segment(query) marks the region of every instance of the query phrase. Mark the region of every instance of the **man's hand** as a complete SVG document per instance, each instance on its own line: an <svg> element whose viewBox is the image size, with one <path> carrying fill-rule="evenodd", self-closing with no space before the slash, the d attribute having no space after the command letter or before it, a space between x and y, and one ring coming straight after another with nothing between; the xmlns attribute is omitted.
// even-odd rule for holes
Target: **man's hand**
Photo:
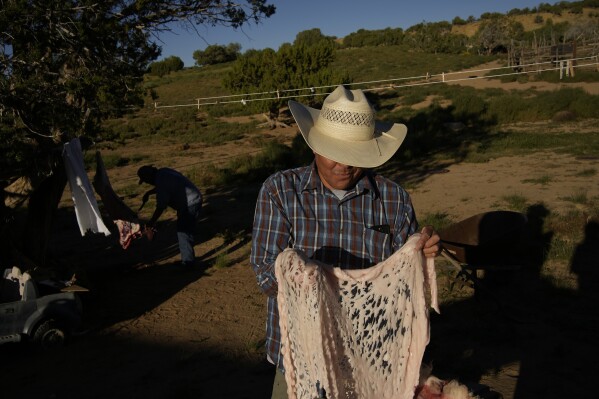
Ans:
<svg viewBox="0 0 599 399"><path fill-rule="evenodd" d="M146 224L144 229L144 233L146 237L149 241L152 241L154 237L156 230L152 225Z"/></svg>
<svg viewBox="0 0 599 399"><path fill-rule="evenodd" d="M429 225L424 227L421 232L421 237L416 246L416 250L422 250L425 256L429 258L433 258L439 255L441 250L440 240L440 236L434 231L433 227Z"/></svg>

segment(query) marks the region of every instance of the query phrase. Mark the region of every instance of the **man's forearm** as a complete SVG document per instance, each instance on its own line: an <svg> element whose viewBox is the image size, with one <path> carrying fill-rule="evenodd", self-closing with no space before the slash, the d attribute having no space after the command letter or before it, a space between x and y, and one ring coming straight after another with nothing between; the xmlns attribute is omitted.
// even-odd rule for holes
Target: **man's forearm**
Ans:
<svg viewBox="0 0 599 399"><path fill-rule="evenodd" d="M147 225L149 226L153 226L159 218L163 212L164 212L165 208L156 208L151 218L148 222Z"/></svg>

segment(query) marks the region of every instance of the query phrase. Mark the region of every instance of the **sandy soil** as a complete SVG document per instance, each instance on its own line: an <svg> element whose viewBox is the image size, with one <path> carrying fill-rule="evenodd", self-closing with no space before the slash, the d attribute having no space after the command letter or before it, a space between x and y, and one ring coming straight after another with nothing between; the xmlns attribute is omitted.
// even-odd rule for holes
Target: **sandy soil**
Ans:
<svg viewBox="0 0 599 399"><path fill-rule="evenodd" d="M200 266L191 272L176 269L178 257L172 212L163 218L155 241L138 240L127 250L120 249L115 237L80 237L67 194L55 232L54 255L80 270L80 283L91 290L81 295L84 306L84 330L62 349L43 353L24 345L0 345L1 398L269 398L274 370L264 359L265 298L258 289L249 264L249 237L258 185L247 184L228 189L205 188L206 202L196 253ZM432 338L426 356L433 364L433 373L444 378L455 378L474 387L488 387L479 391L484 398L539 398L596 397L594 381L598 351L599 318L597 314L597 272L570 268L570 262L542 266L542 259L523 254L531 268L507 274L494 281L490 272L484 279L486 289L462 283L444 262L438 262L441 298L458 298L443 301L440 315L431 315ZM481 212L506 208L506 195L524 196L529 204L544 203L546 208L563 215L578 205L564 198L583 191L590 198L599 196L599 186L596 177L581 177L583 170L599 169L599 158L582 159L551 153L539 153L528 156L498 158L482 164L451 164L424 175L410 190L418 214L445 213L456 221ZM170 165L185 171L192 164L198 168L198 153L203 163L254 151L250 143L236 143L212 148L195 145L184 152L165 146L159 150L172 154ZM135 183L133 166L109 171L117 192ZM264 132L288 139L295 134L295 128ZM139 189L125 199L139 205L143 191ZM538 236L540 244L547 244L548 234Z"/></svg>
<svg viewBox="0 0 599 399"><path fill-rule="evenodd" d="M418 213L446 213L454 220L460 220L474 214L508 207L509 196L522 197L531 205L537 202L543 202L547 208L564 215L581 206L569 199L576 194L586 194L587 198L599 197L599 184L589 184L589 177L585 177L582 171L596 169L599 164L599 159L583 159L561 154L541 152L523 157L502 157L483 164L455 164L442 169L439 173L431 174L422 184L410 191Z"/></svg>

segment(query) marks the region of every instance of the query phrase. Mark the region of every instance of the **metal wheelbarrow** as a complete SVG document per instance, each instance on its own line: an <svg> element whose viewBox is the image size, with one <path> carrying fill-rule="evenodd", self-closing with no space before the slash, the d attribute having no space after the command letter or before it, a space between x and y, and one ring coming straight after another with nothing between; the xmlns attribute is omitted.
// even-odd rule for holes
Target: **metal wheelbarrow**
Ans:
<svg viewBox="0 0 599 399"><path fill-rule="evenodd" d="M521 268L515 255L521 243L522 234L528 219L523 213L501 210L503 211L492 211L478 214L451 225L440 232L442 250L441 255L451 263L458 272L458 277L471 281L475 289L482 288L488 290L479 277L479 273L492 273L517 270Z"/></svg>

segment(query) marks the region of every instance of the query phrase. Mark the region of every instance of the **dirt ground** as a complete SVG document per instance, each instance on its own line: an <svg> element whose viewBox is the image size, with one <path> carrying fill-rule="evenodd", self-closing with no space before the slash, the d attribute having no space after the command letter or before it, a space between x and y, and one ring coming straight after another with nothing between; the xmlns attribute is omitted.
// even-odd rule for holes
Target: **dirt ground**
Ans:
<svg viewBox="0 0 599 399"><path fill-rule="evenodd" d="M119 247L116 237L80 237L67 193L56 230L53 255L81 270L79 283L91 290L81 294L84 307L84 329L63 348L44 353L22 344L0 346L0 398L269 398L274 370L264 359L265 298L259 290L249 263L249 239L258 184L247 184L230 189L202 188L207 196L195 251L200 267L190 271L177 270L178 253L172 213L168 213L159 224L155 241L137 240L127 251ZM425 358L433 363L433 373L443 378L455 378L475 388L488 387L479 391L483 397L538 398L597 397L596 383L599 327L597 279L597 231L590 231L579 247L585 259L546 265L537 253L524 254L528 268L505 275L484 277L488 291L454 283L460 282L443 261L438 261L440 294L446 299L451 291L457 299L443 302L440 315L431 315L431 341ZM409 189L418 215L440 212L458 220L481 212L505 208L505 195L519 195L532 204L545 204L529 208L540 224L549 211L564 214L578 206L565 198L584 191L588 198L599 198L597 177L583 177L581 172L599 168L599 158L539 153L527 156L498 158L486 163L442 165L423 174L418 184ZM199 152L206 161L252 151L249 145L236 145L210 148L192 146L185 156L173 156L170 166L184 170ZM135 167L108 171L116 191L135 182ZM272 135L293 137L294 127L267 132ZM537 235L540 246L548 244L550 233ZM141 203L141 188L127 199ZM548 174L551 178L545 185L535 182ZM177 148L161 148L165 151L177 154Z"/></svg>

